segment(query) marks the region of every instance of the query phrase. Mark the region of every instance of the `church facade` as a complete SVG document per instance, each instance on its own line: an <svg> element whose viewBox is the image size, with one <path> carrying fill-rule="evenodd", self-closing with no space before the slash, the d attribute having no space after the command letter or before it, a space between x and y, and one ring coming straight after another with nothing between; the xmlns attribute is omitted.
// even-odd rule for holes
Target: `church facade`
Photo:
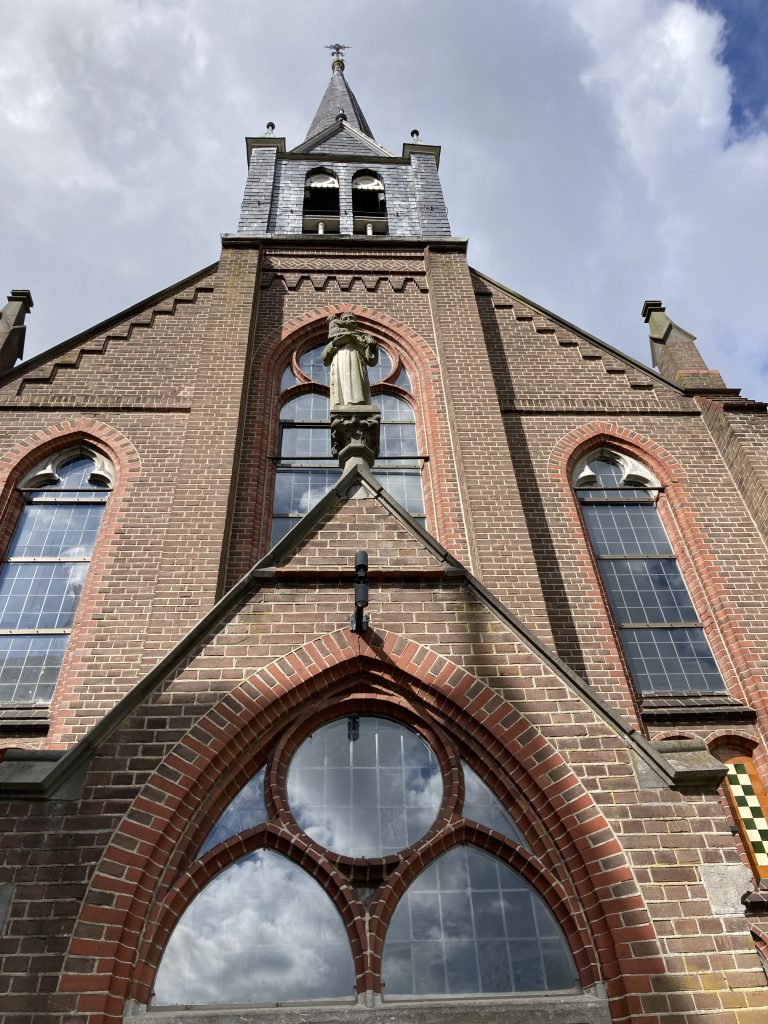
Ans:
<svg viewBox="0 0 768 1024"><path fill-rule="evenodd" d="M344 75L343 47L335 49L330 82L304 141L291 149L273 130L247 141L248 173L238 231L224 235L218 262L47 352L19 364L31 295L13 291L0 324L0 476L4 557L0 585L0 788L4 849L0 879L0 1011L5 1024L114 1024L139 1018L163 1022L482 1022L759 1024L768 1014L768 823L765 674L768 669L768 413L705 366L691 334L673 322L657 299L645 303L654 371L468 265L466 240L452 236L439 177L440 148L413 136L397 156L378 143Z"/></svg>

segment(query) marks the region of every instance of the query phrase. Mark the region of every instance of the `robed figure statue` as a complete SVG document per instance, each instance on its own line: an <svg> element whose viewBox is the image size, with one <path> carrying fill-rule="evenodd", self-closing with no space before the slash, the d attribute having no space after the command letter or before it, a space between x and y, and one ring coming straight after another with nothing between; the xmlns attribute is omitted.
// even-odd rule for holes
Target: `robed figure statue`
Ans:
<svg viewBox="0 0 768 1024"><path fill-rule="evenodd" d="M358 330L356 317L351 311L328 317L328 341L322 353L322 360L325 366L330 365L330 407L371 406L372 402L367 367L376 365L378 358L378 344L369 334Z"/></svg>

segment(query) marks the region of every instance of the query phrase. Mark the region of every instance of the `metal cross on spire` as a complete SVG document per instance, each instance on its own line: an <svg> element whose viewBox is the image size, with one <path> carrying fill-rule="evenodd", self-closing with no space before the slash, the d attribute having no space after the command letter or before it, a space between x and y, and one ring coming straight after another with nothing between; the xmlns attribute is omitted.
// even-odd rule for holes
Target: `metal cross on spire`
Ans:
<svg viewBox="0 0 768 1024"><path fill-rule="evenodd" d="M343 59L344 51L352 47L346 44L335 43L324 46L329 49L334 59Z"/></svg>

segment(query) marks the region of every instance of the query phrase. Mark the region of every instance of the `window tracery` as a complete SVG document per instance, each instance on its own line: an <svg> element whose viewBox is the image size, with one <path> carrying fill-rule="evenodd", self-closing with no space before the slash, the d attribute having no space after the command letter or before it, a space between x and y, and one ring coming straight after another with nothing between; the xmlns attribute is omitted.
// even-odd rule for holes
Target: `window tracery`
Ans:
<svg viewBox="0 0 768 1024"><path fill-rule="evenodd" d="M38 465L24 476L17 489L24 503L0 572L0 704L48 704L52 697L84 585L104 509L114 480L114 468L103 456L87 447L80 446L57 453Z"/></svg>
<svg viewBox="0 0 768 1024"><path fill-rule="evenodd" d="M603 447L580 460L573 474L573 484L635 686L640 694L671 693L690 695L726 689L683 577L656 505L662 486L644 465L624 454Z"/></svg>
<svg viewBox="0 0 768 1024"><path fill-rule="evenodd" d="M536 863L517 823L490 787L459 756L453 743L424 723L371 712L365 701L352 699L344 715L298 724L285 736L217 820L188 871L200 874L199 893L186 907L168 941L156 977L152 1006L274 1002L353 998L366 972L359 964L374 964L375 984L385 998L579 990L575 966L560 924L535 886L504 859L519 855L528 866ZM412 880L383 918L369 919L366 911L392 891L395 877ZM460 819L466 819L465 833L440 843L434 837ZM384 921L383 961L372 953ZM357 950L357 984L352 960Z"/></svg>
<svg viewBox="0 0 768 1024"><path fill-rule="evenodd" d="M329 368L322 363L323 345L315 345L295 355L282 373L280 386L284 399L280 412L280 432L276 465L275 491L270 547L278 542L320 499L341 478L338 463L331 453L329 394ZM416 519L423 522L425 517L421 475L422 456L418 453L415 412L408 398L412 393L411 381L404 364L380 344L378 363L368 369L373 401L381 410L380 453L373 470L374 474L399 503ZM299 395L292 389L300 387L304 389Z"/></svg>

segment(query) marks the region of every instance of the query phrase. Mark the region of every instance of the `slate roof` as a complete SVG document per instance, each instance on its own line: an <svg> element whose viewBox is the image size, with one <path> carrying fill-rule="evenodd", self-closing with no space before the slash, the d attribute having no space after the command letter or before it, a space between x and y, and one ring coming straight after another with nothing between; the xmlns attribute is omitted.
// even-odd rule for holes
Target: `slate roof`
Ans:
<svg viewBox="0 0 768 1024"><path fill-rule="evenodd" d="M374 137L366 119L354 95L347 82L341 69L337 64L334 69L329 83L308 131L306 138L308 139L325 129L335 124L337 115L340 109L344 110L348 123L361 131L370 138Z"/></svg>

